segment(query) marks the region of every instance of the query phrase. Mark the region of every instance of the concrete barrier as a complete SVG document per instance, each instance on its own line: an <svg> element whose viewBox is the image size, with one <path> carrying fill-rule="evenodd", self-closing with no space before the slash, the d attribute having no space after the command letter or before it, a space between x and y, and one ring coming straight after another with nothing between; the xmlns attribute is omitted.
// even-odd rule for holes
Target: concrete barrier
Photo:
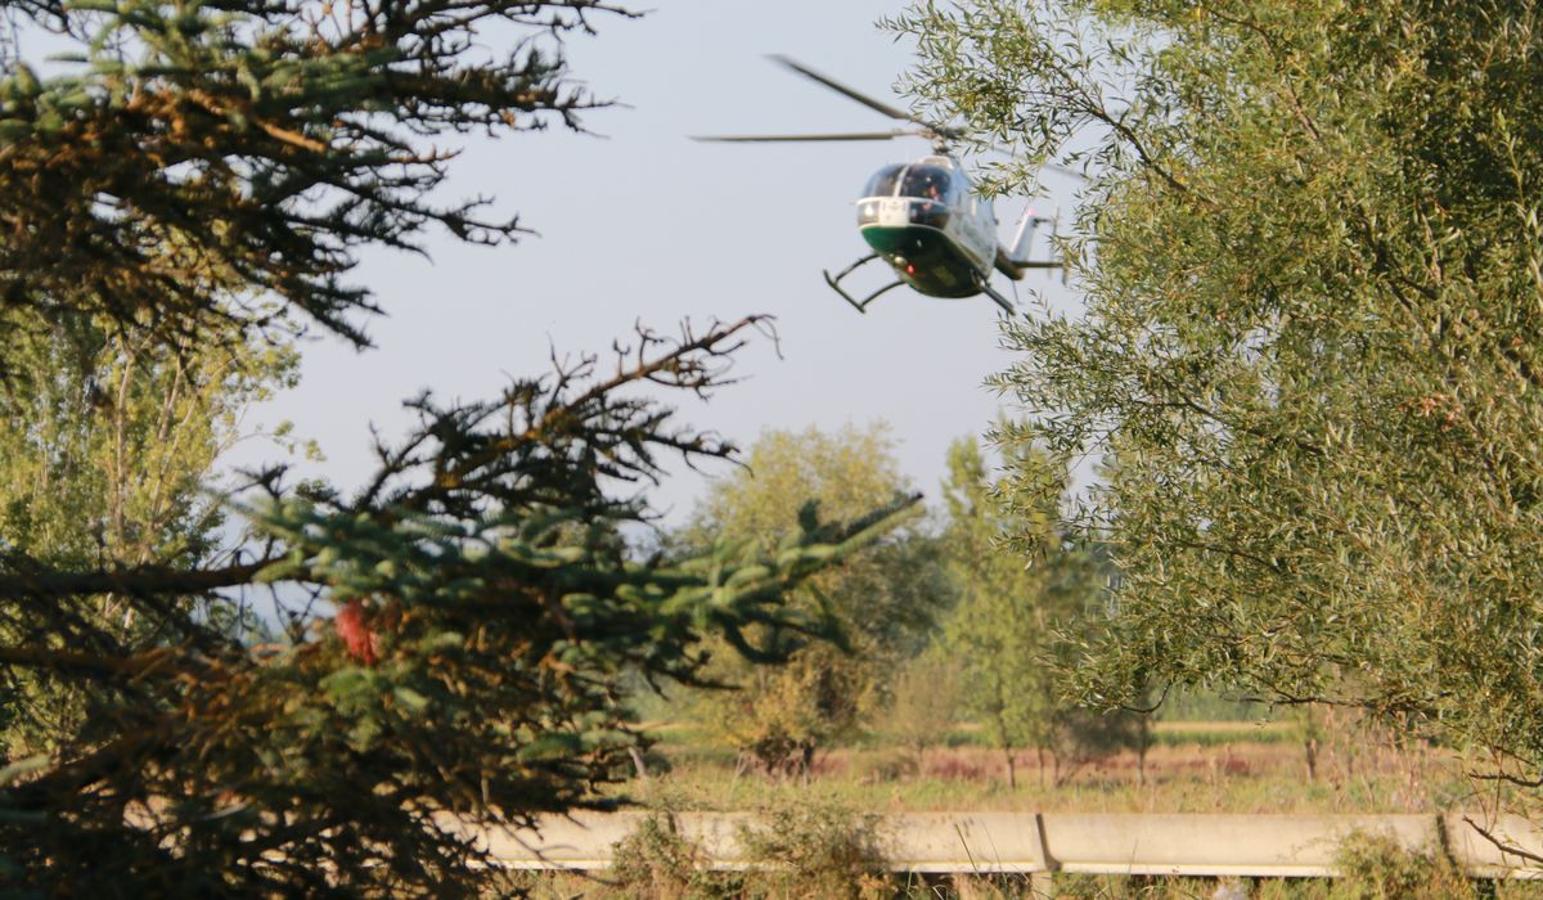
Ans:
<svg viewBox="0 0 1543 900"><path fill-rule="evenodd" d="M1519 817L1486 818L1476 815L1287 815L998 813L907 813L882 817L878 830L894 870L924 873L1067 873L1224 877L1332 877L1341 843L1354 832L1386 835L1411 852L1448 854L1469 876L1486 878L1543 877L1543 829ZM455 830L476 834L502 865L525 869L599 869L608 866L613 845L631 833L647 814L639 812L547 817L537 829L490 829L458 825ZM735 869L752 865L737 839L742 826L753 824L753 816L740 813L682 813L675 818L681 835L699 846L712 868Z"/></svg>
<svg viewBox="0 0 1543 900"><path fill-rule="evenodd" d="M1334 874L1334 859L1344 838L1357 831L1380 833L1395 839L1401 847L1428 853L1440 847L1435 816L1403 815L1301 816L1297 815L1044 815L1048 854L1055 869L1074 873L1109 874L1280 877L1322 877Z"/></svg>

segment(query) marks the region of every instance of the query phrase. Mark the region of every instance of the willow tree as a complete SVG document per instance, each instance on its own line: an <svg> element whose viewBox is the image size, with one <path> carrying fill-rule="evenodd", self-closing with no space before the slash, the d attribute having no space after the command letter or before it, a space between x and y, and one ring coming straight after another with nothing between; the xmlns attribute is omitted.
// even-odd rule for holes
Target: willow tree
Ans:
<svg viewBox="0 0 1543 900"><path fill-rule="evenodd" d="M923 57L913 85L924 99L967 117L983 138L1012 145L1014 161L994 171L1000 187L1028 186L1038 162L1063 154L1087 164L1092 180L1081 194L1080 231L1067 246L1087 308L1078 316L1039 315L1006 332L1021 358L999 381L1038 414L1037 437L1062 454L1103 456L1109 468L1090 492L1086 527L1111 543L1120 558L1119 616L1107 641L1093 648L1082 674L1087 694L1106 703L1132 702L1145 682L1231 686L1277 702L1327 701L1410 715L1455 741L1486 749L1501 770L1531 784L1543 763L1542 557L1536 552L1543 516L1543 68L1537 7L1526 3L1344 2L1022 2L970 0L952 7L920 4L891 24L917 37Z"/></svg>
<svg viewBox="0 0 1543 900"><path fill-rule="evenodd" d="M825 623L782 601L789 591L885 532L893 506L839 526L807 520L771 554L709 545L691 559L635 559L614 536L650 514L639 490L661 474L661 453L708 460L733 454L731 445L674 424L670 410L633 386L712 393L745 335L763 321L753 318L665 336L642 330L611 359L580 357L549 375L515 379L488 401L446 404L426 393L407 402L417 421L399 441L379 441L376 463L354 491L291 480L280 466L256 472L225 503L243 518L247 535L228 551L76 558L18 540L0 542L0 667L86 696L89 715L47 727L53 751L0 765L0 887L107 896L458 895L497 889L474 827L530 823L538 812L612 803L606 790L641 738L629 725L621 674L690 682L701 676L704 638L715 633L764 662L782 658L787 633L826 635ZM464 241L499 244L520 231L479 199L443 207L430 196L449 174L455 134L570 124L594 102L568 82L559 39L614 8L589 0L352 2L17 0L0 89L0 272L10 334L0 346L0 383L42 391L60 372L19 349L18 324L89 322L128 342L147 341L171 368L210 345L264 346L288 320L308 321L362 345L371 294L348 280L361 247L419 249L429 227ZM272 590L287 639L253 647L219 615ZM73 43L79 54L38 68L31 55ZM134 629L98 613L109 594Z"/></svg>

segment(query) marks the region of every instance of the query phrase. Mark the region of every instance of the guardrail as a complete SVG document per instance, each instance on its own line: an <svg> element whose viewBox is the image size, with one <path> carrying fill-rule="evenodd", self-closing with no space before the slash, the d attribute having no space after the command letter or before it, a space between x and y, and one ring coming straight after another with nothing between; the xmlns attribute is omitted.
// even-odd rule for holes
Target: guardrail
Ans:
<svg viewBox="0 0 1543 900"><path fill-rule="evenodd" d="M894 870L921 873L1067 873L1223 877L1332 877L1340 844L1354 832L1387 835L1408 851L1448 854L1463 871L1474 878L1543 878L1543 829L1520 817L1483 818L1461 814L1349 815L1124 814L998 813L906 813L882 817L878 830ZM625 812L547 818L537 830L457 829L478 835L501 863L512 868L589 870L608 867L613 845L631 833L647 813ZM741 826L754 824L752 815L733 813L679 813L675 820L682 836L697 843L713 868L736 869L752 866L739 841Z"/></svg>

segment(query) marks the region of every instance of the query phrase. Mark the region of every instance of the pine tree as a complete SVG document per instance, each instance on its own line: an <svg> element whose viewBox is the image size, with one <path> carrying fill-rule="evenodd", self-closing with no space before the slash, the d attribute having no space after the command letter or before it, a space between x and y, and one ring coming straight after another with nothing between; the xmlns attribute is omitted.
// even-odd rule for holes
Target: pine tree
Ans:
<svg viewBox="0 0 1543 900"><path fill-rule="evenodd" d="M378 310L365 287L347 281L359 249L371 244L421 252L426 231L436 225L460 240L497 245L522 232L515 218L493 214L489 197L441 206L428 197L446 178L455 153L443 141L468 132L539 129L558 122L578 129L580 112L602 105L571 80L559 48L564 33L589 30L595 16L624 11L596 0L418 0L317 2L156 0L11 0L5 10L38 45L74 44L79 55L39 71L25 39L0 80L0 203L6 223L0 247L0 290L8 305L48 310L63 306L105 314L125 327L191 333L220 320L259 330L274 321L271 299L356 343L366 343L361 316Z"/></svg>
<svg viewBox="0 0 1543 900"><path fill-rule="evenodd" d="M88 697L85 724L52 735L57 750L0 767L0 885L104 896L461 895L493 888L485 852L461 826L529 823L538 812L604 806L640 735L629 724L623 675L692 684L702 674L709 634L762 661L783 659L791 635L830 637L827 622L783 601L790 590L884 534L904 501L841 525L811 521L762 552L716 544L687 559L637 558L617 536L650 515L637 489L660 477L662 453L699 461L732 455L732 445L675 425L669 409L631 389L641 384L708 394L723 382L732 353L762 320L755 317L666 338L644 330L612 361L587 356L546 376L517 379L489 401L447 404L426 393L408 402L418 421L399 442L379 442L375 469L354 492L290 479L281 466L259 471L228 502L249 532L232 552L89 563L34 554L17 541L0 544L0 663L16 677L45 678ZM470 130L508 131L566 122L596 103L569 83L556 38L615 8L588 0L347 2L10 2L25 37L50 29L82 54L43 75L13 57L0 86L0 279L8 307L51 324L83 318L169 353L205 342L261 342L303 316L360 344L371 295L347 280L360 247L416 248L435 224L462 240L497 244L520 233L514 220L484 217L485 200L441 208L428 199L454 157L434 142ZM285 612L286 639L252 647L227 625L229 613L270 589ZM39 385L56 376L7 344L0 344L6 382ZM140 624L126 632L93 613L107 594ZM503 55L471 52L472 41L508 44Z"/></svg>

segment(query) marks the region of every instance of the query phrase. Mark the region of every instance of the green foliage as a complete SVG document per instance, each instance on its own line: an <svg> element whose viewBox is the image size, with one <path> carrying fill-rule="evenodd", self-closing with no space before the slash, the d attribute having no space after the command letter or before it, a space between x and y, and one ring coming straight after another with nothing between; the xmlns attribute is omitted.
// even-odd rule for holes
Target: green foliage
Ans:
<svg viewBox="0 0 1543 900"><path fill-rule="evenodd" d="M373 244L421 251L424 232L437 225L461 240L497 245L521 233L515 219L488 214L485 196L441 207L429 198L449 175L447 139L475 129L496 132L546 127L550 120L578 128L577 113L597 105L568 75L559 44L565 32L588 30L597 14L622 12L612 4L563 0L485 0L469 3L279 3L251 0L207 4L182 0L23 0L6 5L27 37L0 79L0 203L12 216L0 249L6 303L48 312L65 303L162 336L187 335L213 324L264 330L273 320L261 302L272 297L354 342L365 343L358 314L377 311L366 288L347 281L361 247ZM40 73L31 41L46 29L69 39L73 53ZM249 288L233 303L223 279L208 275L212 262ZM53 54L59 45L37 38L38 51ZM464 52L483 41L487 52Z"/></svg>
<svg viewBox="0 0 1543 900"><path fill-rule="evenodd" d="M1014 148L1013 161L994 172L1001 187L1028 185L1038 161L1071 150L1091 165L1076 233L1065 248L1088 304L1082 317L1047 314L1011 326L1007 339L1022 355L998 383L1039 415L1033 431L1056 455L1105 459L1081 526L1110 546L1123 576L1110 636L1089 649L1079 673L1086 698L1103 705L1133 702L1151 683L1223 687L1273 700L1335 700L1403 714L1461 745L1483 747L1529 782L1543 763L1543 646L1538 641L1543 562L1535 547L1543 516L1543 193L1543 69L1536 7L1508 2L1051 2L972 0L958 5L918 4L890 24L918 39L923 59L912 85L922 98Z"/></svg>
<svg viewBox="0 0 1543 900"><path fill-rule="evenodd" d="M1049 459L1029 445L1013 442L1011 430L1004 431L1008 473L995 484L987 477L985 460L973 438L956 441L949 450L949 478L944 490L950 521L946 536L951 571L962 589L958 606L946 626L947 645L960 671L961 695L966 709L983 723L992 743L1006 752L1009 783L1015 783L1014 750L1027 747L1052 754L1058 773L1065 762L1068 773L1089 759L1138 742L1146 728L1139 716L1077 709L1065 696L1065 666L1073 641L1103 620L1101 601L1107 572L1094 552L1064 540L1057 527L1057 507L1065 477L1054 471Z"/></svg>
<svg viewBox="0 0 1543 900"><path fill-rule="evenodd" d="M949 479L944 488L950 523L947 534L951 571L962 586L960 603L947 624L947 638L962 669L961 683L967 711L982 721L994 745L1005 750L1011 761L1013 749L1024 747L1048 748L1051 741L1054 715L1058 707L1053 678L1047 664L1058 618L1081 611L1050 607L1042 602L1044 566L1033 569L1001 546L1009 527L1023 540L1029 539L1031 527L1046 545L1059 541L1048 518L1008 524L998 514L984 460L973 438L954 442L949 451ZM1060 548L1039 547L1040 557Z"/></svg>
<svg viewBox="0 0 1543 900"><path fill-rule="evenodd" d="M657 900L683 900L731 895L730 884L733 876L705 871L701 848L680 833L674 816L667 811L650 813L637 828L614 846L607 879L621 896Z"/></svg>
<svg viewBox="0 0 1543 900"><path fill-rule="evenodd" d="M701 682L710 638L755 661L783 661L799 643L837 635L821 610L785 601L806 582L882 539L911 500L889 497L834 524L808 513L773 544L710 542L671 558L637 558L618 537L650 517L638 488L661 477L660 452L700 462L734 455L731 444L675 426L669 410L632 387L712 393L757 317L666 337L641 329L610 366L585 355L545 377L516 378L491 400L444 404L426 392L406 404L417 420L399 441L377 440L375 464L352 494L325 484L292 484L281 465L254 472L229 503L247 530L228 529L231 549L212 551L216 507L200 495L202 473L232 432L234 414L288 372L288 314L302 315L359 344L370 293L346 280L364 246L419 249L424 230L438 224L463 242L500 243L520 231L512 221L482 218L483 199L441 208L428 197L450 175L449 135L566 123L591 102L568 81L559 38L618 8L585 0L334 3L25 0L7 5L22 41L0 77L0 286L5 298L0 386L12 392L15 425L0 443L14 501L0 508L0 664L9 681L88 698L88 715L45 719L34 704L11 705L11 730L44 736L53 752L0 791L0 889L111 896L463 895L508 886L456 822L521 825L540 812L614 804L606 789L643 741L631 725L625 680ZM231 626L255 598L272 596L286 639L254 646ZM76 51L40 79L27 54L62 42ZM105 397L116 418L76 413Z"/></svg>
<svg viewBox="0 0 1543 900"><path fill-rule="evenodd" d="M199 565L213 554L225 510L207 493L206 480L218 455L238 439L242 412L294 381L296 356L285 344L214 343L204 347L158 344L139 333L127 333L103 321L62 314L49 321L23 310L8 313L11 340L5 354L30 376L10 381L0 402L0 532L7 550L53 566L80 568L107 565ZM44 672L0 669L0 742L13 758L52 748L59 735L77 732L87 713L86 697ZM82 611L124 646L136 651L151 648L161 638L124 598L107 593L84 602ZM25 639L20 620L0 609L0 629L12 642ZM230 623L237 628L252 624L236 613Z"/></svg>
<svg viewBox="0 0 1543 900"><path fill-rule="evenodd" d="M1337 862L1341 877L1333 886L1332 896L1346 900L1394 900L1399 897L1414 900L1434 900L1476 895L1475 886L1443 856L1418 853L1405 849L1393 837L1383 834L1360 832L1351 835L1340 846Z"/></svg>
<svg viewBox="0 0 1543 900"><path fill-rule="evenodd" d="M771 773L804 773L816 747L852 736L860 725L870 722L888 705L894 671L924 646L936 615L952 598L940 571L938 542L919 527L898 530L881 544L845 566L812 578L796 600L797 607L840 628L846 646L814 645L798 650L788 665L775 669L753 667L731 656L720 655L711 670L712 677L736 689L697 695L696 714L726 741ZM746 469L717 484L681 540L688 546L726 540L753 547L776 547L815 511L841 518L907 495L886 429L881 425L864 430L849 428L837 434L768 432L751 448Z"/></svg>
<svg viewBox="0 0 1543 900"><path fill-rule="evenodd" d="M884 836L879 829L880 817L874 813L860 814L839 802L814 800L806 796L761 810L751 824L742 825L738 837L748 859L761 870L746 884L747 896L773 898L817 897L846 898L876 898L890 895Z"/></svg>
<svg viewBox="0 0 1543 900"><path fill-rule="evenodd" d="M1069 707L1061 710L1057 717L1048 748L1052 754L1055 778L1061 782L1083 766L1126 749L1135 749L1142 757L1154 742L1149 721L1143 714L1126 710L1106 711Z"/></svg>
<svg viewBox="0 0 1543 900"><path fill-rule="evenodd" d="M895 886L889 874L877 814L859 814L841 803L803 798L774 804L758 811L750 821L740 826L736 836L749 868L745 871L709 871L700 847L680 833L674 814L666 810L647 815L636 829L614 847L612 863L605 877L609 888L621 896L673 900L718 898L877 897L893 896Z"/></svg>
<svg viewBox="0 0 1543 900"><path fill-rule="evenodd" d="M919 768L921 754L926 748L945 744L952 728L959 720L964 698L960 685L958 661L951 657L945 644L941 641L905 664L894 680L892 700L883 721L883 732L915 755L912 765Z"/></svg>
<svg viewBox="0 0 1543 900"><path fill-rule="evenodd" d="M45 826L0 823L0 837L32 877L72 885L131 884L237 893L346 885L395 893L476 881L482 852L441 828L445 814L498 824L528 822L535 812L609 804L602 793L637 744L618 682L623 671L693 684L705 664L699 641L711 632L763 659L778 660L789 645L784 633L821 636L825 623L782 600L803 581L881 537L905 500L845 526L807 524L772 555L726 545L677 562L632 559L613 537L645 511L636 501L608 498L599 479L653 477L656 447L720 456L727 447L670 429L653 402L616 395L617 387L668 372L683 385L711 386L721 346L749 322L713 330L594 385L583 370L513 384L498 401L442 408L425 396L415 404L424 422L401 446L382 449L380 471L359 496L287 493L271 482L272 499L249 501L246 515L269 543L263 556L210 569L131 568L79 575L40 567L0 573L0 597L33 632L91 626L62 618L71 600L109 582L176 638L142 650L115 650L100 630L86 631L82 652L23 646L0 648L0 660L76 682L99 697L108 717L94 739L64 734L58 763L0 797L0 806L49 814ZM213 587L284 583L330 600L338 610L332 619L300 620L291 645L253 651L165 602Z"/></svg>
<svg viewBox="0 0 1543 900"><path fill-rule="evenodd" d="M5 318L9 338L5 357L34 377L9 383L0 402L0 529L10 547L52 564L86 565L111 560L127 564L197 560L210 550L210 531L220 515L217 505L201 493L202 478L218 455L240 437L238 426L244 410L294 382L297 357L285 344L244 345L226 341L201 348L184 342L167 346L115 328L110 322L62 314L51 321L15 310Z"/></svg>

